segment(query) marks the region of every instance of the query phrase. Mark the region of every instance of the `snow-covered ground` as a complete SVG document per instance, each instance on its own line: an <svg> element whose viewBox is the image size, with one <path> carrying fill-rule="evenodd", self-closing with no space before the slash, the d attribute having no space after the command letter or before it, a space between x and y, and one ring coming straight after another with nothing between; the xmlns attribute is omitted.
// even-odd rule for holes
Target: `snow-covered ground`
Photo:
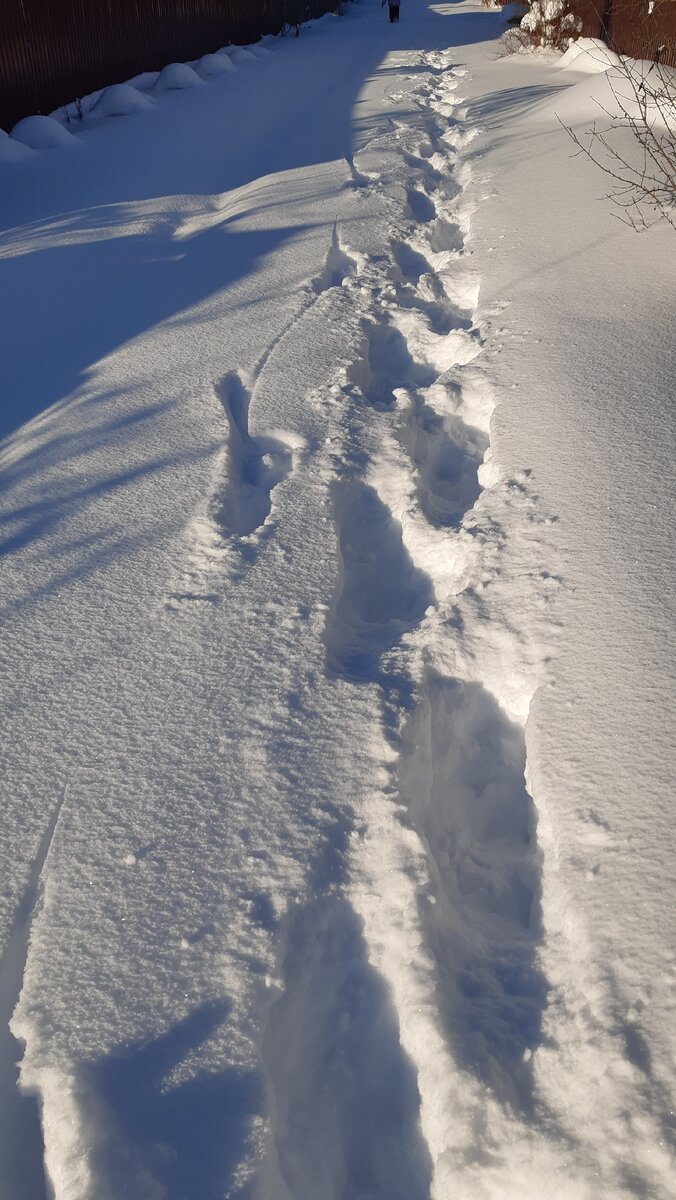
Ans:
<svg viewBox="0 0 676 1200"><path fill-rule="evenodd" d="M376 0L365 0L288 38L225 53L96 95L83 121L30 123L0 142L1 376L0 680L3 720L0 1018L1 1200L610 1200L672 1197L676 946L671 890L676 849L671 803L673 678L674 231L660 224L639 237L611 217L602 176L573 150L557 119L588 124L601 85L587 66L543 56L497 57L504 16L471 3L404 1L400 25L391 26Z"/></svg>

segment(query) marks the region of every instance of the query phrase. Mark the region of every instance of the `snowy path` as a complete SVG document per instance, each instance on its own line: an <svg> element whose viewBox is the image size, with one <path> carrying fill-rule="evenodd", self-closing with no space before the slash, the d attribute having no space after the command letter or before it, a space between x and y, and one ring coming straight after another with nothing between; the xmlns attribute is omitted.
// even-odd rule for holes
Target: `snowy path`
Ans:
<svg viewBox="0 0 676 1200"><path fill-rule="evenodd" d="M2 665L6 712L2 1012L25 1047L21 1081L39 1095L48 1185L41 1180L36 1105L17 1091L11 1037L0 1046L0 1099L11 1116L0 1150L1 1200L71 1200L255 1198L262 1200L603 1200L668 1196L667 1085L647 1086L637 1008L621 1039L602 979L607 960L574 912L557 823L530 784L525 727L536 691L548 682L566 606L558 520L524 456L512 469L497 455L491 418L507 374L496 363L502 300L481 301L491 258L471 240L492 186L480 105L500 16L465 4L413 9L392 29L376 4L361 4L290 39L266 44L203 87L162 97L154 111L81 130L81 145L8 173L0 254L17 309L2 331L8 372L3 451ZM609 836L602 818L589 816L583 833L598 848Z"/></svg>

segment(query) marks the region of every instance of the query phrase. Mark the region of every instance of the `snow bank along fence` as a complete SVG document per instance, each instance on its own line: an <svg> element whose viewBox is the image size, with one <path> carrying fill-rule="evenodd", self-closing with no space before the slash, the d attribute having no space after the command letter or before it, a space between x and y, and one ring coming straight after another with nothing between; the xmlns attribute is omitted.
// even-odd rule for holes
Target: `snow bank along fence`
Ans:
<svg viewBox="0 0 676 1200"><path fill-rule="evenodd" d="M36 113L46 113L106 85L121 82L142 71L157 70L174 61L190 61L229 43L244 44L255 42L265 33L277 33L287 26L337 10L340 0L83 0L0 0L0 127L9 130L19 118Z"/></svg>
<svg viewBox="0 0 676 1200"><path fill-rule="evenodd" d="M615 52L637 58L657 60L668 65L676 67L676 0L573 0L572 8L582 21L582 36L602 37Z"/></svg>

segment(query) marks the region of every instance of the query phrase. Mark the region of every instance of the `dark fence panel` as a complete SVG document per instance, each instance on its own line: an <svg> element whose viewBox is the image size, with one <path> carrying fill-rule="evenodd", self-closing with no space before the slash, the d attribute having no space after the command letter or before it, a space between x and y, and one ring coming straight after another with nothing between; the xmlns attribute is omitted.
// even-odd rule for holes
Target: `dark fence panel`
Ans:
<svg viewBox="0 0 676 1200"><path fill-rule="evenodd" d="M17 120L26 115L49 112L66 103L112 83L121 82L144 70L156 70L173 61L190 61L230 43L243 45L255 42L265 33L277 33L284 27L336 10L339 0L0 0L0 128L10 129Z"/></svg>
<svg viewBox="0 0 676 1200"><path fill-rule="evenodd" d="M603 0L572 0L572 9L581 22L581 28L578 35L584 37L602 38L606 39L603 32L604 16L607 21L607 14L610 4L607 0L604 6Z"/></svg>
<svg viewBox="0 0 676 1200"><path fill-rule="evenodd" d="M676 66L676 0L655 0L652 5L646 0L613 0L610 13L609 32L609 43L612 49L620 53L641 59L656 59L669 65Z"/></svg>
<svg viewBox="0 0 676 1200"><path fill-rule="evenodd" d="M46 113L82 95L145 70L156 70L173 61L189 61L229 43L250 44L266 33L277 33L284 27L337 9L342 0L0 0L0 128L10 129L17 120L32 113ZM582 19L584 36L604 37L616 52L676 65L676 0L574 0L575 10Z"/></svg>
<svg viewBox="0 0 676 1200"><path fill-rule="evenodd" d="M582 21L581 36L602 37L615 52L640 59L656 59L670 66L676 66L676 0L610 0L574 0L573 9Z"/></svg>

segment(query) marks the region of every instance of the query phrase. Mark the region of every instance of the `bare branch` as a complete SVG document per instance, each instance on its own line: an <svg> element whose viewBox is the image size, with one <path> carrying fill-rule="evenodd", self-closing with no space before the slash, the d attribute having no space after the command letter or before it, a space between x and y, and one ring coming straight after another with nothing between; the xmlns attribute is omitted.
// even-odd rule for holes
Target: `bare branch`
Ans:
<svg viewBox="0 0 676 1200"><path fill-rule="evenodd" d="M622 219L636 230L643 230L662 217L676 230L676 72L656 62L646 70L644 64L623 57L606 75L615 105L599 105L609 123L601 130L594 121L582 136L563 121L559 121L577 148L576 154L582 152L616 183L608 196L623 212Z"/></svg>

